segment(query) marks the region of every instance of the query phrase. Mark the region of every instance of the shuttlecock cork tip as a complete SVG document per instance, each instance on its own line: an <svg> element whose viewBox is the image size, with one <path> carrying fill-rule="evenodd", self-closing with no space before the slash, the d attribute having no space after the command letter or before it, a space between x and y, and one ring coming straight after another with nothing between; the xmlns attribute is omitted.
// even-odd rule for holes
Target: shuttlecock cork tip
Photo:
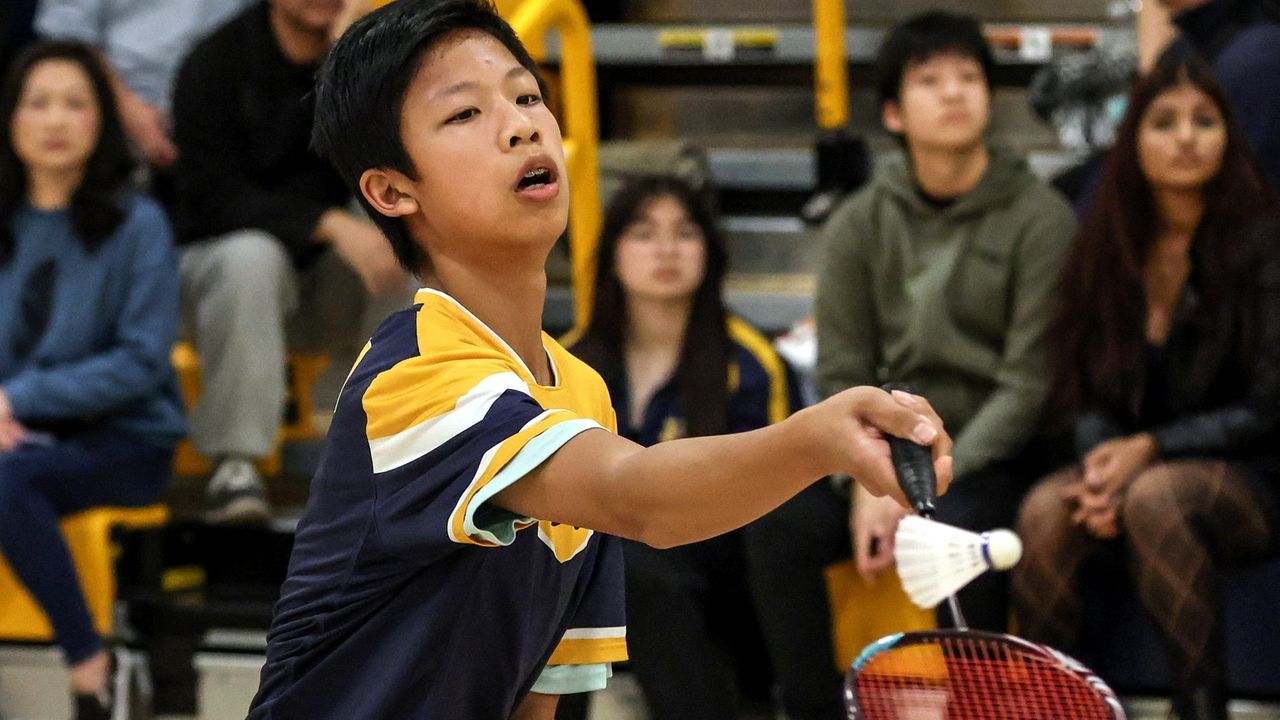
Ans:
<svg viewBox="0 0 1280 720"><path fill-rule="evenodd" d="M1022 552L1022 543L1016 534L1009 530L999 529L987 533L985 550L989 564L995 570L1006 570L1012 567L1020 560Z"/></svg>

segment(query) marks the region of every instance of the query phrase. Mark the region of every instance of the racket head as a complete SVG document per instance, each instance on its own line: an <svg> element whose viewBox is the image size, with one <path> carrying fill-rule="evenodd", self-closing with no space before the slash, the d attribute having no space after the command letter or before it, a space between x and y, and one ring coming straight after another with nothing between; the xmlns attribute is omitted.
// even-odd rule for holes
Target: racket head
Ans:
<svg viewBox="0 0 1280 720"><path fill-rule="evenodd" d="M1114 692L1086 666L1057 650L1009 635L969 630L931 630L890 635L868 646L853 663L845 679L845 705L850 720L1125 720L1125 713Z"/></svg>

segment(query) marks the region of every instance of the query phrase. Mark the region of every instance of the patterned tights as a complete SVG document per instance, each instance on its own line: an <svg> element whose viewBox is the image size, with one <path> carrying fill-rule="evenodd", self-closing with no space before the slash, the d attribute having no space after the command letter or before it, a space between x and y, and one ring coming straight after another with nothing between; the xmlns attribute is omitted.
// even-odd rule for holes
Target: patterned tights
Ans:
<svg viewBox="0 0 1280 720"><path fill-rule="evenodd" d="M1265 556L1270 547L1272 530L1240 475L1226 461L1190 460L1157 463L1140 473L1126 489L1120 512L1121 536L1139 597L1161 631L1168 649L1175 687L1222 686L1225 681L1225 651L1218 568L1220 564L1245 562ZM1078 646L1084 604L1078 581L1083 560L1103 549L1104 543L1070 522L1071 510L1062 493L1082 478L1079 467L1061 471L1041 481L1024 500L1017 527L1024 544L1024 557L1012 576L1013 601L1023 636L1070 651Z"/></svg>

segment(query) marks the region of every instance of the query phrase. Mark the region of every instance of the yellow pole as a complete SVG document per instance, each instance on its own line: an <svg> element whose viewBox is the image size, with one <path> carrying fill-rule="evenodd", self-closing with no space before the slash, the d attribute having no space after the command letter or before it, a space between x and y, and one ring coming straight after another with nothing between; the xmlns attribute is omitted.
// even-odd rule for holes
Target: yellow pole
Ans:
<svg viewBox="0 0 1280 720"><path fill-rule="evenodd" d="M598 126L595 70L588 18L579 0L526 0L511 11L510 23L535 59L545 59L545 34L551 28L558 30L561 41L561 76L564 98L562 120L568 155L566 159L570 191L570 246L573 275L576 327L584 327L589 317L594 282L596 249L602 221L598 168L599 131Z"/></svg>
<svg viewBox="0 0 1280 720"><path fill-rule="evenodd" d="M815 38L815 89L816 115L819 126L825 130L835 130L843 128L848 124L849 93L845 33L845 0L813 0L813 7Z"/></svg>

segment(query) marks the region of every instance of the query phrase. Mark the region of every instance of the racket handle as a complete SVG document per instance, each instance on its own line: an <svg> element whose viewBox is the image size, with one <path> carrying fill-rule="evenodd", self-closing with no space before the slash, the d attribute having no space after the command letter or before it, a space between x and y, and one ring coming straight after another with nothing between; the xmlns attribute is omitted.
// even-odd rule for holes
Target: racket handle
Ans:
<svg viewBox="0 0 1280 720"><path fill-rule="evenodd" d="M936 511L937 480L931 451L926 447L909 440L886 434L899 484L912 508L921 516L932 517ZM899 383L891 383L884 386L885 391L900 390L911 393L909 386Z"/></svg>

